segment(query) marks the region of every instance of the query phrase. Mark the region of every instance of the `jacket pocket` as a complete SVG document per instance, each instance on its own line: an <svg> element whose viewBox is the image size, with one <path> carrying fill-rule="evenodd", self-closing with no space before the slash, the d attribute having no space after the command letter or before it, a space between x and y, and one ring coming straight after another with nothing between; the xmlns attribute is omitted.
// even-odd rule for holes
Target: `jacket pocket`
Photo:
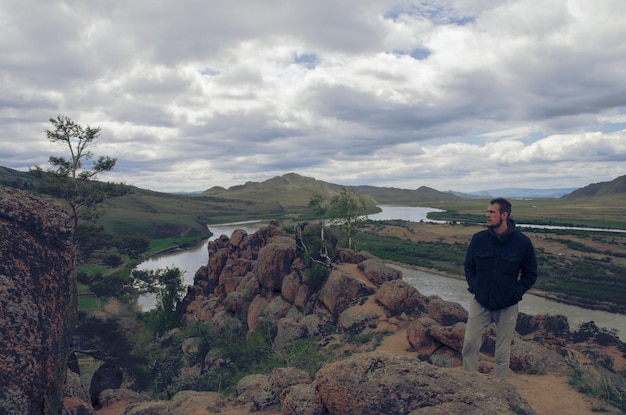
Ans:
<svg viewBox="0 0 626 415"><path fill-rule="evenodd" d="M502 257L502 267L501 272L506 275L514 277L516 281L518 277L521 260L521 256L508 254Z"/></svg>
<svg viewBox="0 0 626 415"><path fill-rule="evenodd" d="M493 263L493 256L491 252L485 251L477 251L474 255L475 266L477 271L488 271L492 269Z"/></svg>

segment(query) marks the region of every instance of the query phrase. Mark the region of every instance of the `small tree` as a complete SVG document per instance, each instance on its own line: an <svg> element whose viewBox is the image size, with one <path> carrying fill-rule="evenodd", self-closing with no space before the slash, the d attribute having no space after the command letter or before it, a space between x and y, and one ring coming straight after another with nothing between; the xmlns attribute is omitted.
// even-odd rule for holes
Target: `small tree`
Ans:
<svg viewBox="0 0 626 415"><path fill-rule="evenodd" d="M101 202L106 196L106 192L90 183L99 173L109 171L114 168L116 160L106 156L99 157L90 168L84 168L84 162L94 157L91 150L95 145L102 129L89 127L84 128L67 117L60 115L49 120L54 129L46 130L47 139L51 142L60 144L68 148L70 154L69 158L50 156L48 161L52 167L45 172L38 166L30 172L46 180L46 186L44 191L56 197L64 199L70 206L74 229L78 227L79 216L81 212Z"/></svg>
<svg viewBox="0 0 626 415"><path fill-rule="evenodd" d="M324 241L325 237L324 233L326 222L325 224L326 215L328 211L329 207L321 194L314 194L308 204L308 208L312 211L312 213L320 218L321 226L321 240Z"/></svg>
<svg viewBox="0 0 626 415"><path fill-rule="evenodd" d="M357 192L343 188L340 195L334 197L331 202L329 210L329 215L338 226L342 236L347 242L347 247L352 250L355 246L355 238L359 228L364 224L367 219L366 212L366 204L362 196Z"/></svg>
<svg viewBox="0 0 626 415"><path fill-rule="evenodd" d="M160 335L179 325L179 322L176 316L176 309L178 304L182 299L185 292L185 288L183 278L184 272L175 266L174 268L158 269L154 271L133 270L132 276L140 294L145 293L155 293L157 301L157 308L149 313L149 324L155 333Z"/></svg>

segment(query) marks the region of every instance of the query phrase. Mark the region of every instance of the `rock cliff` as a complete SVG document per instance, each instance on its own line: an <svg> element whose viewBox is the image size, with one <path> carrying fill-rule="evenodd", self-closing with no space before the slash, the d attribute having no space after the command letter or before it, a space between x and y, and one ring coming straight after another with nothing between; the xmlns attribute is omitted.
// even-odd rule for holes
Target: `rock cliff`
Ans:
<svg viewBox="0 0 626 415"><path fill-rule="evenodd" d="M59 205L39 199L27 193L12 188L0 187L0 332L0 372L2 376L0 383L0 414L60 414L63 407L63 388L69 352L69 338L76 319L76 298L75 285L72 279L73 271L72 229L70 221Z"/></svg>

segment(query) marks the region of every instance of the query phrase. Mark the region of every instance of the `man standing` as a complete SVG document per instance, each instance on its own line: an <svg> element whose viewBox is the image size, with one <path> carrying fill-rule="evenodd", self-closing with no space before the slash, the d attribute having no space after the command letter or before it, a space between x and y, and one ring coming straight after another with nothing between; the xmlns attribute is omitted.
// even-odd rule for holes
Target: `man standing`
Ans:
<svg viewBox="0 0 626 415"><path fill-rule="evenodd" d="M483 335L490 324L496 323L495 374L497 378L505 380L509 369L511 343L517 320L518 304L525 292L530 289L537 279L537 263L533 245L529 238L517 230L514 223L510 218L512 205L506 199L498 198L491 200L486 213L487 229L474 234L467 251L464 266L468 289L474 296L470 305L462 353L464 370L477 372L479 355Z"/></svg>

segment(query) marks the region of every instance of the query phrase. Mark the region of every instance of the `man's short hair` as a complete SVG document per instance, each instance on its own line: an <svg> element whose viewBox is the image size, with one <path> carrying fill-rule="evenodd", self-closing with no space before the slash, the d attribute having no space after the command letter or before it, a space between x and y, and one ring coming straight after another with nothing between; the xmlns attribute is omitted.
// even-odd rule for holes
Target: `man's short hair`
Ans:
<svg viewBox="0 0 626 415"><path fill-rule="evenodd" d="M503 198L495 198L490 201L490 204L495 204L499 205L500 209L500 213L508 213L508 217L512 216L511 215L512 207L511 203L507 200Z"/></svg>

